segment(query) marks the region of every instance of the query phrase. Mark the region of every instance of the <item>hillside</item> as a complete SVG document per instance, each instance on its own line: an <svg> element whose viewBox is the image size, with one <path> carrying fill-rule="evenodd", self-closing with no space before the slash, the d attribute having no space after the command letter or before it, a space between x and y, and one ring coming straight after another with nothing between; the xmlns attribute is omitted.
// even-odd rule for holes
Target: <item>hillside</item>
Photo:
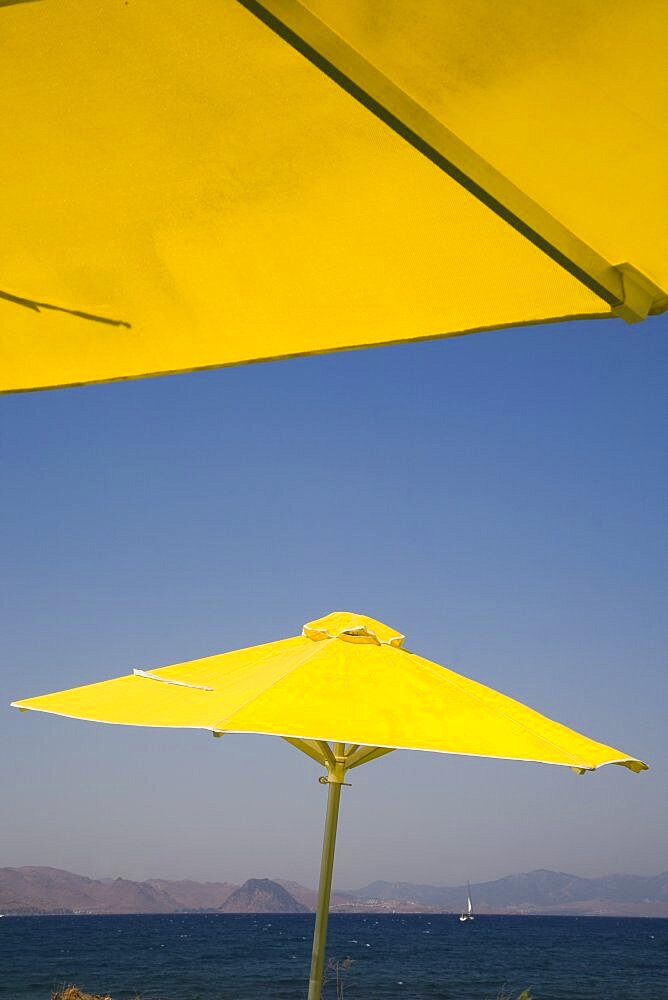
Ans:
<svg viewBox="0 0 668 1000"><path fill-rule="evenodd" d="M96 880L57 869L42 867L0 868L0 913L19 915L62 913L116 914L125 913L168 913L217 909L236 887L225 883L204 883L155 880L140 882L119 878L108 880Z"/></svg>
<svg viewBox="0 0 668 1000"><path fill-rule="evenodd" d="M220 908L222 912L229 913L302 913L309 912L308 907L298 901L280 884L269 879L249 879L239 888L232 893Z"/></svg>
<svg viewBox="0 0 668 1000"><path fill-rule="evenodd" d="M668 872L653 876L614 875L592 879L546 870L538 870L528 873L508 876L494 881L472 884L471 888L475 910L480 913L516 913L651 916L668 917ZM388 908L455 912L463 907L466 900L466 886L449 887L404 883L376 882L348 894L356 901L352 908L363 908L373 902Z"/></svg>
<svg viewBox="0 0 668 1000"><path fill-rule="evenodd" d="M235 884L210 882L202 883L190 880L172 881L161 879L151 879L144 884L167 895L181 910L200 910L204 909L217 910L237 888Z"/></svg>
<svg viewBox="0 0 668 1000"><path fill-rule="evenodd" d="M316 891L286 880L251 879L240 887L227 883L156 879L139 882L121 878L98 880L47 867L0 868L0 914L15 915L72 913L97 914L199 912L273 912L302 913L315 909ZM653 876L615 875L591 879L564 873L540 870L471 885L474 909L478 913L570 914L668 917L668 872ZM466 886L453 887L379 881L357 890L333 893L332 910L341 912L458 912L466 901Z"/></svg>

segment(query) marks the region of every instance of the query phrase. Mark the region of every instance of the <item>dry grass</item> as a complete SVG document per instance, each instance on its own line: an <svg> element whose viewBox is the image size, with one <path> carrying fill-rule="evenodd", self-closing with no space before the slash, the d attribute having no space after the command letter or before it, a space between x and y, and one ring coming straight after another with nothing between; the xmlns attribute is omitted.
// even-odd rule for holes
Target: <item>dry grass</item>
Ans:
<svg viewBox="0 0 668 1000"><path fill-rule="evenodd" d="M332 979L336 982L337 998L342 998L345 982L341 972L346 972L352 964L352 960L348 958L340 962L330 960L328 967L324 985ZM69 986L51 994L51 1000L114 1000L110 995L94 995L86 993L73 986ZM520 992L516 1000L534 1000L529 989ZM504 990L498 995L497 1000L513 1000L510 994Z"/></svg>
<svg viewBox="0 0 668 1000"><path fill-rule="evenodd" d="M113 1000L109 995L102 996L100 995L94 995L86 993L73 986L69 986L57 992L52 992L51 996L51 1000Z"/></svg>

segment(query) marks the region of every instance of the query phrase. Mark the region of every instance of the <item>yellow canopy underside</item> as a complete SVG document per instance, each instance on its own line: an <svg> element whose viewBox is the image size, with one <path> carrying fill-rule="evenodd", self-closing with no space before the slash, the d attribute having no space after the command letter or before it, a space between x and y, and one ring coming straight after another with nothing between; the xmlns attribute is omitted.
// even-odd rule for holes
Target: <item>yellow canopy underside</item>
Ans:
<svg viewBox="0 0 668 1000"><path fill-rule="evenodd" d="M559 764L591 770L607 763L622 764L637 772L647 767L641 761L586 737L481 684L391 644L400 634L361 616L346 615L342 624L333 614L304 628L315 638L304 635L13 703L17 707L99 722L142 726L203 728L217 732L259 733L381 747L401 748Z"/></svg>
<svg viewBox="0 0 668 1000"><path fill-rule="evenodd" d="M180 5L157 0L50 0L0 6L0 92L0 392L91 382L448 335L525 323L609 314L605 303L489 211L233 0L198 0ZM668 287L668 227L666 223L666 90L662 60L667 47L668 7L659 0L497 4L487 0L373 2L313 0L309 7L514 182L613 262L629 261L662 287Z"/></svg>

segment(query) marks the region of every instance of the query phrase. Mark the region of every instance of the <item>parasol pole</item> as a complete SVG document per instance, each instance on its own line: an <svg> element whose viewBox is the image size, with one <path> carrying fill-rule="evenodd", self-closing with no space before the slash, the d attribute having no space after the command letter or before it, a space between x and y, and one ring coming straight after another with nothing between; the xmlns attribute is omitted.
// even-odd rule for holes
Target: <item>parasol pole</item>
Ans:
<svg viewBox="0 0 668 1000"><path fill-rule="evenodd" d="M309 985L308 1000L321 1000L321 993L324 971L327 932L336 836L341 789L345 777L346 767L343 757L344 744L336 743L327 756L328 775L319 779L321 783L328 785L328 794L316 914Z"/></svg>

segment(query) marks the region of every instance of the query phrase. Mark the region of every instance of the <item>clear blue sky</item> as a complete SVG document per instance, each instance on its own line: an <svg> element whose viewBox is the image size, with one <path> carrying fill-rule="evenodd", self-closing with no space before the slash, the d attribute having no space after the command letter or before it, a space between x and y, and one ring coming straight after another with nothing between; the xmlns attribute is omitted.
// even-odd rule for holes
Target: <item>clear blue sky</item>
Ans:
<svg viewBox="0 0 668 1000"><path fill-rule="evenodd" d="M563 768L399 752L357 771L343 801L335 885L355 887L377 878L456 884L544 866L590 876L617 871L651 874L668 868L666 617L666 393L668 322L664 316L632 329L614 321L564 324L157 379L0 398L3 547L0 702L23 697L294 634L310 619L337 608L365 612L406 632L410 648L520 699L560 721L649 762L653 770L639 776L613 766L579 779ZM316 882L325 801L316 766L278 739L108 727L4 709L1 714L2 865L46 864L93 875L241 880L264 875Z"/></svg>

